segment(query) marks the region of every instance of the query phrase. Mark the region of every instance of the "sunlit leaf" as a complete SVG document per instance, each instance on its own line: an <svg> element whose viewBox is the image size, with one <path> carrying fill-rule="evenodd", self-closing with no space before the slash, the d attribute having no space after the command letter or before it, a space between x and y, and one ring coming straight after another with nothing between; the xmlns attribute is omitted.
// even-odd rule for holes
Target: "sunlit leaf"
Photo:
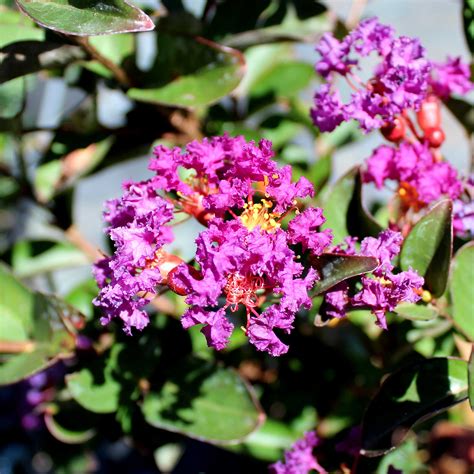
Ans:
<svg viewBox="0 0 474 474"><path fill-rule="evenodd" d="M451 278L450 283L450 290L452 301L452 315L455 325L460 328L469 339L474 343L474 312L473 301L474 275L474 243L470 242L458 250L453 261Z"/></svg>
<svg viewBox="0 0 474 474"><path fill-rule="evenodd" d="M119 404L120 384L111 377L108 373L98 374L100 380L94 380L94 373L87 369L82 370L66 376L66 383L69 390L74 399L84 408L96 413L112 413L117 411Z"/></svg>
<svg viewBox="0 0 474 474"><path fill-rule="evenodd" d="M52 295L45 295L29 290L17 280L6 266L0 264L0 308L7 317L1 325L7 325L7 330L0 332L0 385L13 383L28 377L54 364L58 359L72 357L75 346L75 335L77 327L82 327L83 321L83 316L71 307Z"/></svg>
<svg viewBox="0 0 474 474"><path fill-rule="evenodd" d="M443 200L437 204L423 217L416 224L405 239L400 254L400 265L403 270L414 269L421 275L425 277L425 285L434 296L441 296L446 288L452 252L452 203L448 200Z"/></svg>
<svg viewBox="0 0 474 474"><path fill-rule="evenodd" d="M134 100L165 105L183 107L197 107L211 104L219 100L232 92L238 85L244 74L244 69L240 63L237 62L228 64L211 64L197 71L193 74L181 77L162 87L153 89L143 89L133 88L128 91L128 96Z"/></svg>
<svg viewBox="0 0 474 474"><path fill-rule="evenodd" d="M167 380L158 392L153 391L146 396L142 406L142 410L147 422L156 427L183 434L189 437L216 444L235 443L244 439L257 429L265 418L249 386L232 369L216 368L206 364L200 363L198 367L174 373L172 377Z"/></svg>
<svg viewBox="0 0 474 474"><path fill-rule="evenodd" d="M322 294L339 283L345 280L374 270L378 265L378 259L370 257L345 255L334 253L326 253L313 258L311 262L313 266L319 271L320 279L313 288L313 295Z"/></svg>
<svg viewBox="0 0 474 474"><path fill-rule="evenodd" d="M20 0L15 0L19 8L41 26L60 32L73 35L87 36L131 32L147 31L155 28L152 20L138 8L124 0Z"/></svg>

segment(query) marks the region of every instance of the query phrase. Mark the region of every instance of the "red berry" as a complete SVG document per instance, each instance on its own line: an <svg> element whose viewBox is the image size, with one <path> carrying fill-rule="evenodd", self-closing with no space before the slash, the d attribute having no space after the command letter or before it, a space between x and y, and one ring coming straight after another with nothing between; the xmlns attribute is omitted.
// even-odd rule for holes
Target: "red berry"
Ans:
<svg viewBox="0 0 474 474"><path fill-rule="evenodd" d="M431 147L436 148L440 147L444 141L445 139L445 135L442 129L438 127L434 127L436 128L430 128L426 130L425 131L425 137L428 141Z"/></svg>

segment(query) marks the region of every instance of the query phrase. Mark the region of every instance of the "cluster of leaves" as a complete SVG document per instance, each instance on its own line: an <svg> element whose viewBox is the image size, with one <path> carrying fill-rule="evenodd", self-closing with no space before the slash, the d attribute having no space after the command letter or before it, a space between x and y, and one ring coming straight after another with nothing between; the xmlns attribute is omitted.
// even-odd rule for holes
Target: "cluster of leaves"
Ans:
<svg viewBox="0 0 474 474"><path fill-rule="evenodd" d="M311 180L337 244L348 234L362 239L386 227L384 207L371 214L364 205L359 168L355 168L329 186L333 151L362 137L350 123L329 134L320 135L309 121L307 91L315 79L313 65L301 59L299 46L314 43L324 31L345 32L344 27L323 5L309 0L235 2L209 1L200 9L192 2L164 1L153 10L143 1L143 11L123 0L17 0L0 2L0 254L5 264L0 265L0 385L17 384L4 393L15 402L31 375L60 364L63 376L33 410L44 422L43 435L32 449L48 452L56 472L88 472L95 461L114 467L103 448L126 438L133 440L133 449L123 444L121 456L140 456L167 473L178 463L185 472L262 471L306 431L316 427L323 438L320 461L331 470L353 461L350 453L336 449L352 427L362 424L361 456L356 472L387 472L388 466L414 473L422 464L419 452L427 443L408 434L414 425L430 418L420 429L428 431L438 419L463 420L463 406L443 412L469 397L474 405L474 361L466 362L474 336L471 294L474 244L452 240L452 202L440 201L413 227L404 242L398 265L404 270L413 267L424 277L434 302L400 305L389 317L391 330L382 334L367 311L355 311L338 324L327 324L318 316L319 295L341 281L374 269L374 259L326 256L318 263L323 278L314 290L315 308L299 316L288 356L275 360L253 350L236 330L228 348L220 354L208 349L196 327L185 333L179 323L184 304L178 296L163 295L151 309L152 323L140 336L129 338L114 326L102 327L92 301L98 290L89 275L89 263L101 254L82 236L76 220L81 211L80 187L90 175L109 176L113 164L126 179L130 161L147 153L156 137L176 144L225 132L272 140L280 160L293 165L294 172ZM449 106L469 132L473 130L470 104L453 100ZM472 48L472 2L465 1L464 16L468 41ZM25 439L17 430L12 437L1 429L0 438L5 444ZM304 143L314 144L318 160ZM204 443L221 447L211 452ZM109 192L118 194L118 186L112 185Z"/></svg>

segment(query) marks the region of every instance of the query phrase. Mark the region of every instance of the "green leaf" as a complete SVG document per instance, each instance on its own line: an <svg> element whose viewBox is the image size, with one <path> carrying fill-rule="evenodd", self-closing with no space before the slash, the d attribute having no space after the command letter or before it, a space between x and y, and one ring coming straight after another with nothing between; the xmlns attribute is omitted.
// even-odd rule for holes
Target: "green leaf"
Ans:
<svg viewBox="0 0 474 474"><path fill-rule="evenodd" d="M256 458L270 462L280 459L284 450L291 446L300 436L286 424L272 419L267 419L260 428L253 433L241 444L227 448L232 451L246 454Z"/></svg>
<svg viewBox="0 0 474 474"><path fill-rule="evenodd" d="M47 42L33 41L20 41L8 45L0 49L0 83L44 69L52 69L65 66L76 60L83 59L87 56L85 52L80 46L59 44ZM34 31L41 31L38 28Z"/></svg>
<svg viewBox="0 0 474 474"><path fill-rule="evenodd" d="M309 85L310 81L314 78L314 69L312 65L304 61L290 61L280 62L266 72L254 86L250 92L252 96L258 97L272 92L278 97L290 97L296 94L302 89Z"/></svg>
<svg viewBox="0 0 474 474"><path fill-rule="evenodd" d="M474 311L472 299L474 282L474 242L469 242L459 249L455 256L452 267L452 273L450 281L450 290L452 302L452 315L455 325L460 328L465 335L469 338L471 342L474 342Z"/></svg>
<svg viewBox="0 0 474 474"><path fill-rule="evenodd" d="M464 0L463 5L463 15L464 31L466 40L471 53L474 53L474 0Z"/></svg>
<svg viewBox="0 0 474 474"><path fill-rule="evenodd" d="M88 369L82 369L82 370L66 376L66 384L72 396L83 408L96 413L112 413L117 411L119 404L120 384L111 377L108 372L101 374L102 380L94 380L94 374Z"/></svg>
<svg viewBox="0 0 474 474"><path fill-rule="evenodd" d="M69 444L82 444L88 441L94 437L96 433L96 430L92 428L85 430L81 430L81 431L69 429L63 426L55 419L53 414L47 412L44 416L45 424L48 430L55 438L64 443Z"/></svg>
<svg viewBox="0 0 474 474"><path fill-rule="evenodd" d="M326 220L322 227L324 229L333 229L334 243L340 243L349 235L356 236L362 238L369 236L377 236L382 228L368 212L365 208L362 202L362 188L360 172L358 167L353 168L343 176L333 185L323 199L322 207L324 208L324 213Z"/></svg>
<svg viewBox="0 0 474 474"><path fill-rule="evenodd" d="M436 318L439 314L437 308L432 305L428 305L409 303L400 303L394 310L395 313L404 318L415 321L428 321Z"/></svg>
<svg viewBox="0 0 474 474"><path fill-rule="evenodd" d="M417 443L415 437L411 437L405 441L395 450L384 456L377 469L376 474L386 474L390 472L390 467L403 473L410 474L425 472L426 467L423 463L419 456Z"/></svg>
<svg viewBox="0 0 474 474"><path fill-rule="evenodd" d="M349 278L373 271L378 265L378 259L371 257L346 255L334 253L326 253L317 257L313 257L311 261L312 266L317 269L321 277L314 287L312 291L313 296L321 294L325 292L339 283Z"/></svg>
<svg viewBox="0 0 474 474"><path fill-rule="evenodd" d="M87 265L90 263L88 257L85 256L83 252L73 245L67 242L56 243L52 247L33 257L32 241L18 241L14 246L12 252L12 265L16 275L21 278L29 277L43 273L63 268L68 268L76 266Z"/></svg>
<svg viewBox="0 0 474 474"><path fill-rule="evenodd" d="M20 78L13 79L0 85L0 119L11 119L19 115L23 109L25 98L25 82L23 78L19 77Z"/></svg>
<svg viewBox="0 0 474 474"><path fill-rule="evenodd" d="M468 368L468 384L469 386L468 391L469 401L471 409L472 410L474 411L474 346L473 344L471 351Z"/></svg>
<svg viewBox="0 0 474 474"><path fill-rule="evenodd" d="M158 393L153 392L146 396L142 406L142 410L147 422L153 426L182 434L200 440L217 444L225 444L238 442L244 439L257 429L263 422L265 417L251 389L234 370L225 368L215 368L210 365L199 362L190 370L185 367L183 371L174 372L170 379L166 381Z"/></svg>
<svg viewBox="0 0 474 474"><path fill-rule="evenodd" d="M411 428L417 423L427 419L467 398L467 363L461 359L433 358L418 361L395 372L387 377L377 393L368 406L363 422L362 435L362 454L368 456L379 456L393 449L402 442Z"/></svg>
<svg viewBox="0 0 474 474"><path fill-rule="evenodd" d="M60 32L73 35L86 36L132 32L148 31L154 29L154 25L152 21L146 14L136 7L124 0L15 0L19 8L41 26Z"/></svg>
<svg viewBox="0 0 474 474"><path fill-rule="evenodd" d="M452 201L444 200L435 205L425 216L420 219L407 236L403 244L400 256L400 265L403 270L407 270L411 267L421 275L425 277L425 285L435 297L441 296L444 292L447 284L452 250Z"/></svg>
<svg viewBox="0 0 474 474"><path fill-rule="evenodd" d="M348 233L352 236L359 237L360 240L368 236L372 236L376 237L383 229L375 219L368 211L363 203L362 196L362 178L360 170L358 170L355 177L355 183L352 198L349 204L346 217Z"/></svg>
<svg viewBox="0 0 474 474"><path fill-rule="evenodd" d="M451 98L447 100L446 105L451 112L457 119L469 134L474 133L474 109L473 104L460 99L455 98Z"/></svg>
<svg viewBox="0 0 474 474"><path fill-rule="evenodd" d="M2 315L7 315L2 321L2 328L7 330L0 332L0 385L13 383L28 377L42 370L55 363L58 359L72 357L75 344L75 338L76 328L82 326L83 316L71 307L52 295L47 296L30 290L23 286L12 274L6 266L0 264L0 308Z"/></svg>
<svg viewBox="0 0 474 474"><path fill-rule="evenodd" d="M43 41L45 34L44 30L36 27L33 23L18 12L14 11L0 11L0 49L11 43L15 43L21 41L32 40Z"/></svg>
<svg viewBox="0 0 474 474"><path fill-rule="evenodd" d="M331 20L330 15L324 14L318 15L304 20L300 20L294 11L289 11L281 24L271 26L254 30L246 31L231 36L226 39L225 44L229 46L244 49L250 46L261 45L268 43L301 42L315 43L322 33L332 29Z"/></svg>
<svg viewBox="0 0 474 474"><path fill-rule="evenodd" d="M188 108L209 105L216 102L232 92L238 85L244 74L244 67L238 62L226 64L210 64L192 74L182 76L160 88L148 89L142 89L132 88L127 93L130 98L139 101L154 103L164 105Z"/></svg>

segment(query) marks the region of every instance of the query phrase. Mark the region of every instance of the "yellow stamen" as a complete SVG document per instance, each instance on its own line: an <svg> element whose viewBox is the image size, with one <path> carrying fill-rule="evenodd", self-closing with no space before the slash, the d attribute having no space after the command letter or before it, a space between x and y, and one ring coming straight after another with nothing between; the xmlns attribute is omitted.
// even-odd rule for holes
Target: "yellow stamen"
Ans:
<svg viewBox="0 0 474 474"><path fill-rule="evenodd" d="M260 227L262 231L272 232L279 228L281 224L276 220L281 216L277 213L269 212L267 211L274 205L269 201L264 199L259 203L255 204L251 202L244 204L244 210L240 216L240 219L243 225L251 231L256 227Z"/></svg>
<svg viewBox="0 0 474 474"><path fill-rule="evenodd" d="M423 290L421 296L422 301L426 303L428 303L432 300L432 296L430 292L427 290Z"/></svg>

